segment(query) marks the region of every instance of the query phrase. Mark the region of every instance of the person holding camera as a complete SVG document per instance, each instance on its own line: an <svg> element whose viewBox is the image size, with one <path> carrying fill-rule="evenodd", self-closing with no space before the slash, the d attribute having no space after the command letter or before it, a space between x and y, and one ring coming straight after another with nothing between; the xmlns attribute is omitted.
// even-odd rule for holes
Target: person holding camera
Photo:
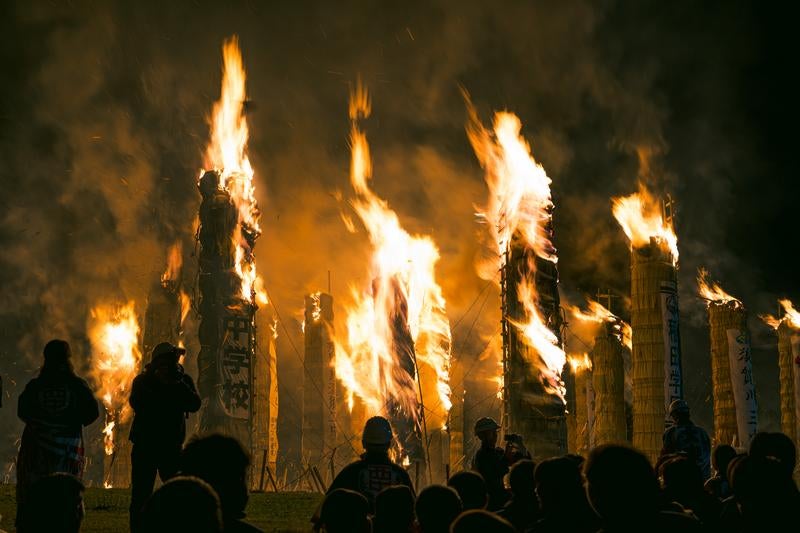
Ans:
<svg viewBox="0 0 800 533"><path fill-rule="evenodd" d="M493 512L502 509L509 498L509 494L504 485L504 478L513 464L522 459L531 459L530 454L525 447L521 435L509 433L505 435L505 449L497 447L499 424L493 419L489 417L483 417L476 422L474 430L476 436L481 440L481 446L474 456L472 463L472 470L477 471L484 478L489 496L488 509Z"/></svg>
<svg viewBox="0 0 800 533"><path fill-rule="evenodd" d="M179 359L186 350L163 341L153 349L150 363L145 366L144 371L133 380L129 402L135 413L129 438L133 445L131 455L131 492L130 515L131 532L138 530L140 516L145 503L152 493L156 474L165 482L177 473L181 451L186 432L185 420L189 412L195 412L200 408L201 400L191 377L185 373Z"/></svg>

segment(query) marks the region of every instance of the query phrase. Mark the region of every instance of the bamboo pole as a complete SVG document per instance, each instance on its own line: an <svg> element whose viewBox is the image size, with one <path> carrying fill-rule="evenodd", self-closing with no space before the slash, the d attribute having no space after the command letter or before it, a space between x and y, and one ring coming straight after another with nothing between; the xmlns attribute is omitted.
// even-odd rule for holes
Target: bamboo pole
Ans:
<svg viewBox="0 0 800 533"><path fill-rule="evenodd" d="M665 371L665 319L662 309L662 286L669 285L674 288L677 284L677 273L669 252L653 240L649 245L632 249L631 269L631 324L633 332L632 366L633 382L633 445L641 451L655 464L661 450L666 418L666 405L669 399L665 390L668 377Z"/></svg>
<svg viewBox="0 0 800 533"><path fill-rule="evenodd" d="M746 315L744 309L739 302L734 300L726 302L709 302L708 313L710 337L714 425L714 444L734 444L737 432L736 408L730 370L730 360L727 331L729 329L746 330Z"/></svg>
<svg viewBox="0 0 800 533"><path fill-rule="evenodd" d="M797 425L795 399L793 367L793 355L791 339L793 335L797 335L797 331L791 328L784 320L778 328L779 375L780 395L781 432L795 440L797 433Z"/></svg>
<svg viewBox="0 0 800 533"><path fill-rule="evenodd" d="M624 365L622 351L624 349L619 340L611 331L612 323L605 323L596 338L592 354L592 376L594 393L595 411L593 430L595 446L610 443L621 443L627 441L627 433L625 407L625 382Z"/></svg>

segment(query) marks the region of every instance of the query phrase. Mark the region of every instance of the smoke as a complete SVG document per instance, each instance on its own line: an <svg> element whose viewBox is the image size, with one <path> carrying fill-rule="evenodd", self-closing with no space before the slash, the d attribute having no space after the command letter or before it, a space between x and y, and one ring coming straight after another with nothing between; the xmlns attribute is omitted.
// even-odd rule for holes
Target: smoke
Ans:
<svg viewBox="0 0 800 533"><path fill-rule="evenodd" d="M779 163L765 161L758 120L743 107L750 71L756 56L746 46L764 46L756 8L727 9L714 5L569 1L467 3L444 0L394 5L362 1L304 5L243 2L129 2L48 4L4 3L1 59L7 78L0 91L0 171L3 187L0 233L0 373L18 383L7 387L9 405L38 365L43 342L58 335L72 342L84 368L89 351L85 329L88 309L98 301L135 299L140 306L163 267L169 244L182 239L186 269L193 265L193 222L199 200L195 183L209 131L205 120L219 92L222 38L238 33L248 74L250 148L264 232L256 245L257 266L282 317L288 321L308 291L327 290L329 270L337 312L350 297L349 286L364 286L369 274L369 245L364 231L348 232L339 214L348 211L347 87L360 73L374 98L372 118L365 123L374 161L373 189L394 209L409 232L432 235L442 253L438 272L454 331L453 347L467 368L467 427L496 387L486 379L496 362L479 358L499 322L499 300L474 271L483 231L473 217L476 205L486 204L483 176L464 133L466 115L458 86L466 87L485 121L496 108L517 112L535 156L553 180L554 218L562 289L573 299L605 287L624 297L629 291L628 243L611 216L609 198L635 191L643 150L649 154L648 184L657 193L671 192L677 206L684 361L688 395L701 423L710 426L708 339L702 305L694 302L696 266L707 266L724 287L757 312L771 311L777 295L798 290L779 252L758 253L789 235L778 222L787 197L785 179L764 187L768 170L781 177ZM753 322L755 372L763 414L776 408L774 342L766 329ZM11 459L18 426L9 408L0 417L10 436L0 447L1 460ZM279 353L281 373L301 375L299 359L286 348ZM301 404L288 379L281 379L284 406Z"/></svg>

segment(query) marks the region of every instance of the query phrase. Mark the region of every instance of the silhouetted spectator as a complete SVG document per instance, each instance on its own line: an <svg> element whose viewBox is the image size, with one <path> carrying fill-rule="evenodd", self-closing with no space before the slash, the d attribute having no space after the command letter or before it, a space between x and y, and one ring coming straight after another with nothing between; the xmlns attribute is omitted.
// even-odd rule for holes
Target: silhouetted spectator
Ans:
<svg viewBox="0 0 800 533"><path fill-rule="evenodd" d="M681 505L684 509L689 510L701 521L707 530L716 532L721 511L721 504L719 500L705 491L702 476L698 465L686 456L680 455L675 455L662 464L661 468L662 488L664 496L667 501L676 502Z"/></svg>
<svg viewBox="0 0 800 533"><path fill-rule="evenodd" d="M373 530L388 533L407 533L412 530L414 519L414 496L410 489L402 484L385 488L376 496L375 513L373 520Z"/></svg>
<svg viewBox="0 0 800 533"><path fill-rule="evenodd" d="M369 504L365 496L355 491L344 489L335 489L327 494L322 504L320 515L320 525L323 531L330 533L370 533L369 510Z"/></svg>
<svg viewBox="0 0 800 533"><path fill-rule="evenodd" d="M729 483L731 495L722 501L722 507L720 515L720 527L722 531L731 532L736 532L741 531L743 526L737 497L736 496L734 479L737 477L737 472L743 474L739 481L741 490L746 484L741 482L747 475L742 468L742 472L738 472L740 467L747 464L743 460L747 458L747 454L738 454L730 460L727 470L727 476Z"/></svg>
<svg viewBox="0 0 800 533"><path fill-rule="evenodd" d="M384 417L376 416L366 421L362 435L362 444L365 450L360 459L348 465L342 469L330 485L328 492L341 488L357 491L366 497L370 506L370 510L374 510L375 498L379 492L387 487L397 485L403 485L407 487L413 492L413 486L407 471L392 461L388 454L389 450L394 438L390 424Z"/></svg>
<svg viewBox="0 0 800 533"><path fill-rule="evenodd" d="M689 532L702 531L699 521L680 513L660 511L660 489L654 470L646 457L635 449L621 445L602 445L591 452L585 465L587 492L591 505L599 516L602 524L602 531L606 533L629 532Z"/></svg>
<svg viewBox="0 0 800 533"><path fill-rule="evenodd" d="M725 526L732 525L745 532L774 531L786 529L787 525L800 523L800 494L793 479L786 475L786 466L774 457L747 456L737 461L731 475L734 495L741 517L734 525L727 519Z"/></svg>
<svg viewBox="0 0 800 533"><path fill-rule="evenodd" d="M673 425L666 430L663 436L663 447L660 455L668 455L678 453L684 453L699 466L704 481L711 477L711 448L710 439L706 431L691 421L689 405L683 400L674 400L670 405L669 410Z"/></svg>
<svg viewBox="0 0 800 533"><path fill-rule="evenodd" d="M537 533L544 533L570 531L576 533L594 533L599 527L599 520L595 513L590 506L585 491L578 460L568 457L562 457L545 460L536 467L534 478L536 490L540 505L542 518L530 530Z"/></svg>
<svg viewBox="0 0 800 533"><path fill-rule="evenodd" d="M416 502L415 509L419 533L446 533L450 531L450 526L462 511L462 503L457 493L454 489L440 485L431 485L421 491ZM376 533L381 530L375 528Z"/></svg>
<svg viewBox="0 0 800 533"><path fill-rule="evenodd" d="M180 459L180 471L182 475L195 476L208 483L219 497L223 523L223 530L227 533L255 533L261 530L243 521L248 500L247 472L250 461L249 455L236 438L215 434L202 437L194 437L186 444Z"/></svg>
<svg viewBox="0 0 800 533"><path fill-rule="evenodd" d="M706 481L704 487L707 492L721 501L732 494L729 481L727 477L727 471L729 463L736 455L736 450L731 446L726 444L722 444L715 447L712 457L712 465L716 474Z"/></svg>
<svg viewBox="0 0 800 533"><path fill-rule="evenodd" d="M493 513L482 509L467 510L459 516L453 523L450 529L451 533L514 533L515 529L509 522Z"/></svg>
<svg viewBox="0 0 800 533"><path fill-rule="evenodd" d="M754 458L772 458L779 462L783 467L785 474L789 477L793 477L796 465L797 453L794 442L789 437L782 433L778 432L759 432L753 438L750 444L749 455Z"/></svg>
<svg viewBox="0 0 800 533"><path fill-rule="evenodd" d="M486 483L479 473L471 471L462 471L451 476L447 483L447 485L455 490L459 495L464 510L481 509L486 509L489 499Z"/></svg>
<svg viewBox="0 0 800 533"><path fill-rule="evenodd" d="M37 532L79 533L84 515L83 495L84 486L80 479L70 474L62 473L55 473L39 479L31 488L29 495L30 525L26 530Z"/></svg>
<svg viewBox="0 0 800 533"><path fill-rule="evenodd" d="M223 531L220 509L220 504L217 496L210 485L198 478L185 476L178 476L172 478L154 492L145 504L142 514L141 525L142 530L151 533L173 533L177 532L208 533L219 533Z"/></svg>
<svg viewBox="0 0 800 533"><path fill-rule="evenodd" d="M26 532L27 492L36 481L52 473L63 472L82 478L85 463L82 427L93 423L99 416L98 404L88 384L74 373L71 361L71 350L69 344L62 340L50 340L44 348L44 363L38 376L28 383L18 399L18 416L25 424L17 460L17 529L22 533Z"/></svg>
<svg viewBox="0 0 800 533"><path fill-rule="evenodd" d="M497 447L499 424L493 419L489 417L484 417L477 420L474 427L474 432L481 444L472 461L471 468L483 477L489 497L488 508L493 511L497 511L503 507L510 497L504 483L504 478L512 464L519 460L532 458L525 447L521 436L509 433L505 435L505 449Z"/></svg>
<svg viewBox="0 0 800 533"><path fill-rule="evenodd" d="M152 492L157 472L163 482L177 474L180 455L186 432L185 419L188 412L195 412L199 409L201 402L193 381L179 363L179 358L186 350L163 341L153 349L151 362L145 366L144 371L133 380L129 402L134 411L134 417L129 438L133 444L131 455L131 494L130 513L131 531L138 531L138 519L145 502Z"/></svg>
<svg viewBox="0 0 800 533"><path fill-rule="evenodd" d="M526 459L518 462L512 466L508 479L512 497L497 514L508 520L518 531L524 531L533 525L540 517L539 503L535 491L534 475L535 465L533 461Z"/></svg>

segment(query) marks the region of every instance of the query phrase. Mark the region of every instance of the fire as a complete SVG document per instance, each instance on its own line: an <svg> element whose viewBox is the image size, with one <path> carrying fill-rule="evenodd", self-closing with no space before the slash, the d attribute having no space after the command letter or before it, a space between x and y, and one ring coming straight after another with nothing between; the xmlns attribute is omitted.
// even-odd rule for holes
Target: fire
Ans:
<svg viewBox="0 0 800 533"><path fill-rule="evenodd" d="M727 293L716 282L708 281L709 272L702 267L698 269L698 275L697 279L699 295L710 304L725 304L731 302L737 307L742 305L741 301Z"/></svg>
<svg viewBox="0 0 800 533"><path fill-rule="evenodd" d="M237 210L238 221L233 238L235 249L235 270L241 282L241 298L248 302L253 302L254 298L263 303L267 301L262 283L258 277L252 250L254 240L262 232L259 224L260 214L255 197L254 171L247 155L247 148L249 132L244 112L246 99L245 85L246 77L238 39L235 35L223 43L223 73L220 99L214 105L210 119L211 138L206 150L204 165L206 169L219 169L219 188L226 191Z"/></svg>
<svg viewBox="0 0 800 533"><path fill-rule="evenodd" d="M570 314L576 319L583 322L599 324L608 323L612 324L613 333L621 343L630 350L632 349L632 330L631 326L598 302L593 300L588 300L588 310L583 310L575 306L568 306Z"/></svg>
<svg viewBox="0 0 800 533"><path fill-rule="evenodd" d="M180 289L179 294L180 307L181 309L180 320L181 328L191 308L191 300L188 294L184 291Z"/></svg>
<svg viewBox="0 0 800 533"><path fill-rule="evenodd" d="M138 340L139 327L135 311L135 302L130 301L124 305L98 305L91 310L88 334L92 348L92 358L91 373L96 384L96 393L102 399L106 412L106 424L103 430L106 455L112 455L114 451L114 433L116 428L127 421L132 416L128 400L132 381L138 371L141 358Z"/></svg>
<svg viewBox="0 0 800 533"><path fill-rule="evenodd" d="M587 370L590 371L592 370L592 363L590 358L588 354L585 353L580 356L569 356L568 361L573 372L573 373L577 374Z"/></svg>
<svg viewBox="0 0 800 533"><path fill-rule="evenodd" d="M385 413L388 404L395 404L404 415L416 421L419 417L417 384L414 377L418 370L427 410L440 426L444 426L450 406L449 370L451 335L445 300L435 277L435 267L439 257L438 249L430 237L410 234L403 229L395 212L369 188L372 169L366 134L358 127L358 119L369 117L371 105L367 90L359 83L351 94L350 105L351 184L356 195L351 204L367 230L373 251L369 286L361 289L353 288L353 305L346 309L347 340L337 339L335 369L338 379L344 384L350 409L356 396L365 404L369 415ZM411 347L405 342L406 336L410 336Z"/></svg>
<svg viewBox="0 0 800 533"><path fill-rule="evenodd" d="M176 282L179 278L182 265L182 247L180 241L176 241L170 248L167 255L167 265L165 270L161 277L161 281L162 285L166 285L172 282Z"/></svg>
<svg viewBox="0 0 800 533"><path fill-rule="evenodd" d="M783 317L779 318L769 315L760 315L761 318L771 327L777 330L781 324L785 322L790 327L796 330L800 330L800 313L794 307L791 301L787 299L780 299L779 303L783 311Z"/></svg>
<svg viewBox="0 0 800 533"><path fill-rule="evenodd" d="M551 180L541 165L533 158L529 144L521 135L521 120L510 112L495 112L492 132L485 128L467 97L470 118L467 128L467 134L477 157L485 171L485 177L489 190L488 203L477 215L485 222L495 247L495 260L478 266L484 279L496 279L496 272L504 266L504 258L512 239L520 239L523 245L541 258L554 263L558 261L556 251L551 239L551 229L553 205L550 190ZM525 342L534 349L538 357L533 363L539 371L539 377L547 391L564 399L564 387L561 377L561 371L567 359L557 337L547 325L538 308L539 299L534 280L536 265L531 260L526 278L515 288L518 300L522 303L526 316L525 321L511 323L523 334Z"/></svg>
<svg viewBox="0 0 800 533"><path fill-rule="evenodd" d="M614 216L630 241L632 247L636 248L649 245L652 239L666 247L672 256L673 264L677 264L678 258L677 236L671 223L663 214L660 202L640 183L638 192L625 197L612 198L612 211Z"/></svg>

